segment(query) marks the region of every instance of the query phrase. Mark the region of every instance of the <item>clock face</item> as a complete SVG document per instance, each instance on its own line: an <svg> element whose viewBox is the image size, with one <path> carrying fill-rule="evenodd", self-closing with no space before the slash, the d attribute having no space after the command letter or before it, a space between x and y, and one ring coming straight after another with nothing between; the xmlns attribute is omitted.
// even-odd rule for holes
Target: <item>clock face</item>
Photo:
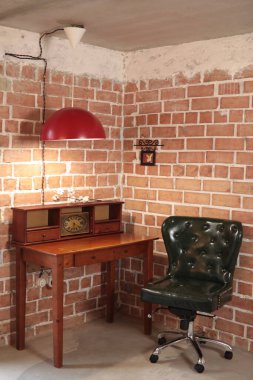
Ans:
<svg viewBox="0 0 253 380"><path fill-rule="evenodd" d="M86 211L82 213L76 214L67 214L62 217L61 222L61 236L68 235L88 233L89 233L89 215Z"/></svg>

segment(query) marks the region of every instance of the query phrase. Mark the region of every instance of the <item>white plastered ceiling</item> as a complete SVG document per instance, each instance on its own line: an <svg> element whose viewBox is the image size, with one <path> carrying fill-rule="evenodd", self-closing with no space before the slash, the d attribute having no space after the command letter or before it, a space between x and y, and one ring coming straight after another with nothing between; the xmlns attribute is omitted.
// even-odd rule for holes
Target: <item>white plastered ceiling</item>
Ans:
<svg viewBox="0 0 253 380"><path fill-rule="evenodd" d="M83 38L84 43L120 51L129 51L180 44L195 41L206 40L243 34L253 32L253 0L39 0L1 0L0 5L0 26L4 26L39 33L70 24L82 24L88 29ZM59 32L59 37L64 37L63 33Z"/></svg>

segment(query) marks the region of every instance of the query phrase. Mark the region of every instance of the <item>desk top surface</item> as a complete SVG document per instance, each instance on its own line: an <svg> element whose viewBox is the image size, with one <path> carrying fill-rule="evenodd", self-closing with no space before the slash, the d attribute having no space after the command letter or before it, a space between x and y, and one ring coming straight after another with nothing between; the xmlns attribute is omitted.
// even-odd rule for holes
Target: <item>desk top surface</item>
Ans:
<svg viewBox="0 0 253 380"><path fill-rule="evenodd" d="M158 236L147 236L138 234L130 233L119 233L110 235L98 236L86 238L64 240L37 244L33 244L28 246L23 247L24 251L29 252L33 252L46 254L51 255L58 255L75 254L81 252L90 251L123 246L144 242L153 241L159 238Z"/></svg>

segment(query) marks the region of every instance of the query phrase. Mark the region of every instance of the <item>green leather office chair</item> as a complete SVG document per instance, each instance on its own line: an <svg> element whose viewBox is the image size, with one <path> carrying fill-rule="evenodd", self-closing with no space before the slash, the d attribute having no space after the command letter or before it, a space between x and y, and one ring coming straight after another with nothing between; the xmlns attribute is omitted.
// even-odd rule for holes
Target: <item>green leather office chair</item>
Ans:
<svg viewBox="0 0 253 380"><path fill-rule="evenodd" d="M217 344L225 349L224 358L233 359L232 347L225 343L204 337L199 337L194 334L193 322L198 314L204 313L211 314L232 299L232 284L234 271L242 240L243 231L241 222L209 218L174 216L166 219L162 226L162 235L168 256L169 264L167 276L148 284L141 291L141 297L142 301L165 306L172 313L180 317L180 328L187 331L168 343L162 333L158 335L158 344L149 359L153 363L157 362L160 352L170 345L186 340L191 342L198 356L198 360L193 369L200 373L204 371L204 360L200 346L201 343L212 343Z"/></svg>

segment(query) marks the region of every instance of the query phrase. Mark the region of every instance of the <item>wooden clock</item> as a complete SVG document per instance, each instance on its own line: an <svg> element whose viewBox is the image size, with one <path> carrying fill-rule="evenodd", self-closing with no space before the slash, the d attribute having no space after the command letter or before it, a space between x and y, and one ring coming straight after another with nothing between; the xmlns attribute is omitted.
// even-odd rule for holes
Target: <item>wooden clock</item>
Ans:
<svg viewBox="0 0 253 380"><path fill-rule="evenodd" d="M61 217L61 222L60 226L61 230L61 236L89 233L89 213L87 212L80 212L82 213L77 213L63 214Z"/></svg>

